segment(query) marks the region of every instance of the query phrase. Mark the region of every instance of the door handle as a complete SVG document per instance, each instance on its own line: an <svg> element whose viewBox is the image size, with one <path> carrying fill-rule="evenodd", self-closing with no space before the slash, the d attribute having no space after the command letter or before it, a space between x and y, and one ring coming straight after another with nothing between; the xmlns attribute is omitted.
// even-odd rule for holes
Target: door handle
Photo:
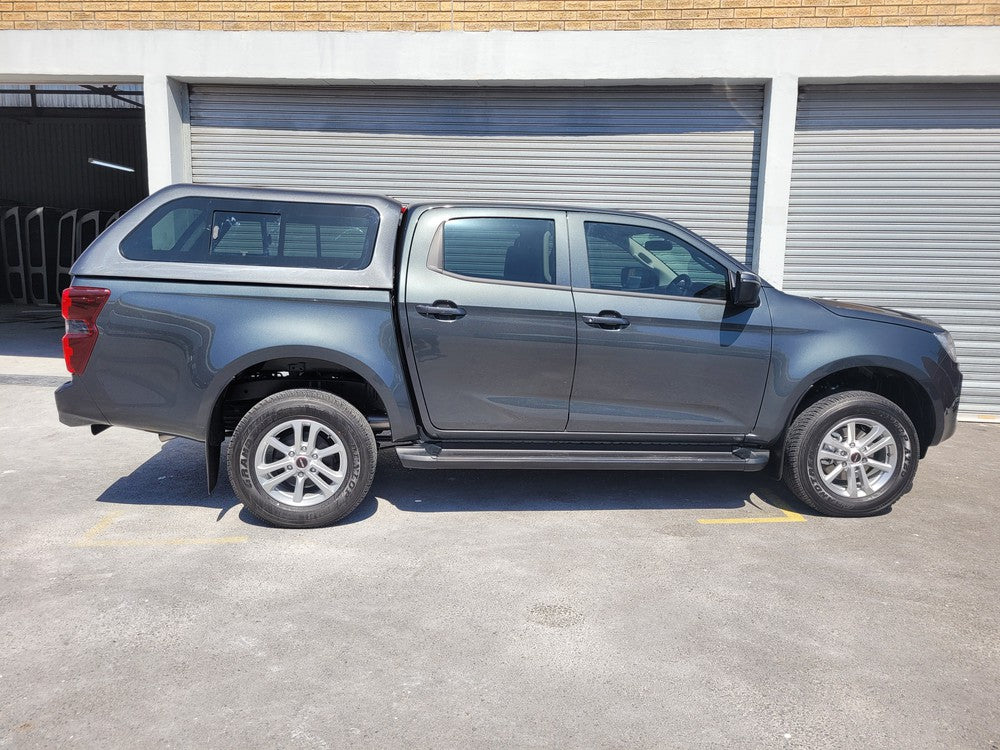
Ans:
<svg viewBox="0 0 1000 750"><path fill-rule="evenodd" d="M605 330L618 330L626 327L630 324L629 320L621 316L617 311L605 310L595 315L583 315L583 320L587 325Z"/></svg>
<svg viewBox="0 0 1000 750"><path fill-rule="evenodd" d="M416 311L422 316L443 320L455 320L466 315L466 310L447 300L439 300L431 304L419 304L415 306Z"/></svg>

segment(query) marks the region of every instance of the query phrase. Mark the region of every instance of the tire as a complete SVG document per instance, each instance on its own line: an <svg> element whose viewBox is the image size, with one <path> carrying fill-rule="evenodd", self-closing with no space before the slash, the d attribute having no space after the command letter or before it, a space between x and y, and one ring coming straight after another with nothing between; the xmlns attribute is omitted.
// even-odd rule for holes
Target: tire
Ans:
<svg viewBox="0 0 1000 750"><path fill-rule="evenodd" d="M898 405L879 395L862 391L851 391L832 395L822 399L801 413L789 428L785 442L785 482L797 498L819 512L830 516L853 517L876 514L890 506L911 489L918 462L919 446L916 431L909 417Z"/></svg>
<svg viewBox="0 0 1000 750"><path fill-rule="evenodd" d="M363 415L345 400L323 391L298 389L277 393L262 400L247 412L232 435L228 451L228 472L235 492L248 511L265 522L285 528L313 528L333 524L350 514L366 496L373 480L377 457L377 448L373 433Z"/></svg>

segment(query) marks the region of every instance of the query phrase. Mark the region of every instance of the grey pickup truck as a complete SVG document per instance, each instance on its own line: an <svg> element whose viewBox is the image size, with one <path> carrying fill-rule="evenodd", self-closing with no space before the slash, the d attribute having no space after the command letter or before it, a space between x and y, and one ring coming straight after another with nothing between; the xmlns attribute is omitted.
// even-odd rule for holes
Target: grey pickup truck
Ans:
<svg viewBox="0 0 1000 750"><path fill-rule="evenodd" d="M950 334L929 320L887 310L789 295L773 288L709 242L676 224L645 215L566 207L440 203L405 206L376 196L179 185L155 193L119 219L78 260L63 299L65 359L73 378L55 392L61 422L98 432L115 425L202 441L206 448L209 492L215 487L225 438L231 486L257 517L283 527L330 525L352 512L370 490L379 449L394 450L406 468L761 470L769 465L801 500L826 515L861 516L884 510L911 488L919 457L955 431L961 378Z"/></svg>

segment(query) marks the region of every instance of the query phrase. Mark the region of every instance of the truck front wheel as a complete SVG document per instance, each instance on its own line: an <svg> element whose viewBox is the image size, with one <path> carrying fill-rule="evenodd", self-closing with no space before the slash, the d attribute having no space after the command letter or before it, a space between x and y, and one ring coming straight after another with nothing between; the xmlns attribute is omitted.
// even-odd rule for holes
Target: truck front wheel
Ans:
<svg viewBox="0 0 1000 750"><path fill-rule="evenodd" d="M275 394L262 400L248 411L233 433L228 452L228 471L235 493L253 515L274 525L292 528L308 528L330 525L350 514L365 497L371 485L376 465L377 447L372 431L363 415L345 400L325 392L307 389L296 389Z"/></svg>
<svg viewBox="0 0 1000 750"><path fill-rule="evenodd" d="M820 400L805 410L794 420L787 434L785 448L785 478L790 489L801 500L822 513L835 516L862 516L874 514L889 507L912 487L919 454L916 430L906 413L895 403L879 395L860 390L835 394Z"/></svg>

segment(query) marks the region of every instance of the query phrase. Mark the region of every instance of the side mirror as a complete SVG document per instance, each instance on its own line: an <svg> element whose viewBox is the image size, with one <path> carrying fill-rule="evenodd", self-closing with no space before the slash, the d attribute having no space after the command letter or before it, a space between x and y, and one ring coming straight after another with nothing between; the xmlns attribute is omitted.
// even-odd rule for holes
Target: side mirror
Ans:
<svg viewBox="0 0 1000 750"><path fill-rule="evenodd" d="M733 274L733 283L730 292L730 301L734 306L745 307L757 307L760 302L761 280L757 275L747 271L738 271Z"/></svg>

